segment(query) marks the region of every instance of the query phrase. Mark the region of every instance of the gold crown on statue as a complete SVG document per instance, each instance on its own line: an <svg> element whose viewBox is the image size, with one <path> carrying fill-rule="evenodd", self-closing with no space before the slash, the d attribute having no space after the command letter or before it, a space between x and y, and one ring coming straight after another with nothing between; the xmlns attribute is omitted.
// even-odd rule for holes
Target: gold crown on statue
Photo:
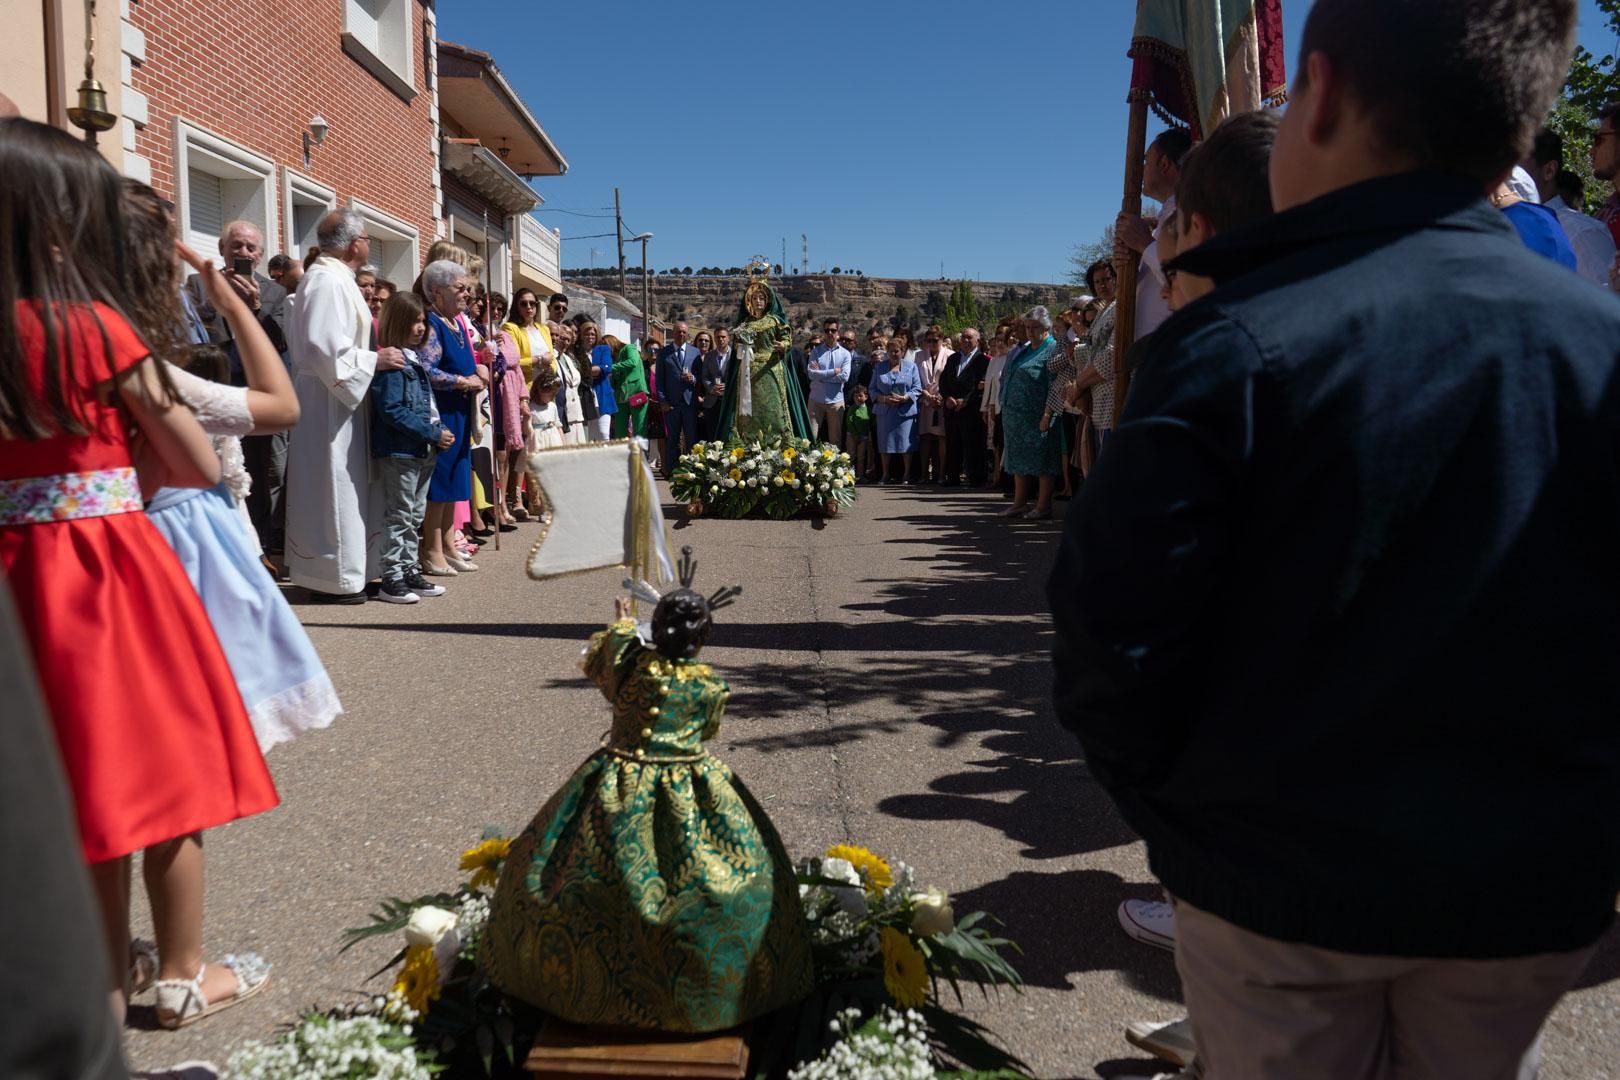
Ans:
<svg viewBox="0 0 1620 1080"><path fill-rule="evenodd" d="M755 255L749 261L746 268L751 281L762 281L769 277L772 265L764 255Z"/></svg>

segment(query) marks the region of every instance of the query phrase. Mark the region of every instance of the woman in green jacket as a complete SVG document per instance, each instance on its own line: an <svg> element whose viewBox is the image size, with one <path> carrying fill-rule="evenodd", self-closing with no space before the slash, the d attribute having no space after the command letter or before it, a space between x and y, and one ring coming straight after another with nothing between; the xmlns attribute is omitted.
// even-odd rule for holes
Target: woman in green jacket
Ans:
<svg viewBox="0 0 1620 1080"><path fill-rule="evenodd" d="M611 385L619 407L612 420L611 434L614 439L645 436L645 417L650 403L645 371L639 351L634 344L624 343L612 335L607 335L601 340L611 348L613 360L610 375Z"/></svg>

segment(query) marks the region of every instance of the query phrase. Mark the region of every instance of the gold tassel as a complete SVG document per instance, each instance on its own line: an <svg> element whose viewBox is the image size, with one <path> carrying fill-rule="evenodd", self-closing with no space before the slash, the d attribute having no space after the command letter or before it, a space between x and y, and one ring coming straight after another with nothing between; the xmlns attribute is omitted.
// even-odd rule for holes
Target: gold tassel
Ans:
<svg viewBox="0 0 1620 1080"><path fill-rule="evenodd" d="M628 454L630 499L628 529L625 547L627 565L633 577L642 580L651 580L650 565L652 554L650 539L652 499L656 496L649 488L646 471L642 463L639 449L633 440L628 443ZM632 609L635 610L636 601L632 593Z"/></svg>

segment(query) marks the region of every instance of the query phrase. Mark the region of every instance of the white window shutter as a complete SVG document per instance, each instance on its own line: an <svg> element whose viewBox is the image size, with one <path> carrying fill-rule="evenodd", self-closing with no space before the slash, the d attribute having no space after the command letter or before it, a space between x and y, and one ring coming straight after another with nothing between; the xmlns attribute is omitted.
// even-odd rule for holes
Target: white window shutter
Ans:
<svg viewBox="0 0 1620 1080"><path fill-rule="evenodd" d="M189 225L192 234L219 238L224 228L224 202L222 182L220 178L191 167L188 171L189 203Z"/></svg>

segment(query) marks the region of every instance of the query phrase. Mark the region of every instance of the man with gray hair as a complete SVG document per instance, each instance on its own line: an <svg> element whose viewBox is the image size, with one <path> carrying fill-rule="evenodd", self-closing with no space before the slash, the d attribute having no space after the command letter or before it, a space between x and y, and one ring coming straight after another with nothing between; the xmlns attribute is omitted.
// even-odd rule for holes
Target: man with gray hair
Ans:
<svg viewBox="0 0 1620 1080"><path fill-rule="evenodd" d="M309 590L315 600L339 603L364 603L366 583L378 574L380 550L380 489L370 482L368 412L363 406L375 371L403 369L405 358L399 348L370 349L372 316L354 277L370 256L363 218L353 210L334 210L321 219L316 231L320 253L300 285L288 330L289 346L302 420L292 433L289 450L286 537L287 565L291 581Z"/></svg>

